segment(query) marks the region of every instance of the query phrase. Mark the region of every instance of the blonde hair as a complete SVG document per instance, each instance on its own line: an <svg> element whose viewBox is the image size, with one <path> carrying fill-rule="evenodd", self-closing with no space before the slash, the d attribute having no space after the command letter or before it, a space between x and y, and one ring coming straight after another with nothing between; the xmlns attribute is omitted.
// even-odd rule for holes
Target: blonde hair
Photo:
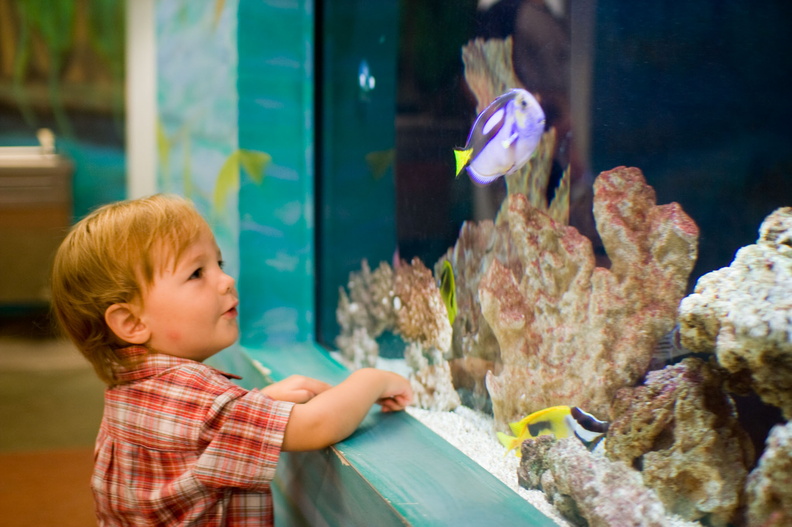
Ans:
<svg viewBox="0 0 792 527"><path fill-rule="evenodd" d="M191 203L184 198L160 194L145 198L120 202L103 206L74 225L56 253L52 274L52 307L58 324L84 356L91 362L100 378L110 386L119 384L117 374L124 361L118 353L119 349L130 345L117 338L105 322L105 311L113 304L133 302L142 299L143 288L151 285L165 263L176 264L184 251L204 233L211 229Z"/></svg>

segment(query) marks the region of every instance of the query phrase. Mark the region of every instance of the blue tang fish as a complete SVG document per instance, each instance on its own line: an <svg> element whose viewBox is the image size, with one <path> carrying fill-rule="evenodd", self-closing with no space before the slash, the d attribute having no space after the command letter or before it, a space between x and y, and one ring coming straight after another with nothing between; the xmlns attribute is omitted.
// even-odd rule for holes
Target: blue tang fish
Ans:
<svg viewBox="0 0 792 527"><path fill-rule="evenodd" d="M545 128L545 114L538 102L529 92L523 89L513 89L498 97L485 108L477 117L472 127L465 148L455 150L457 178L464 167L475 182L485 185L490 183L499 177L511 174L527 163L537 147Z"/></svg>

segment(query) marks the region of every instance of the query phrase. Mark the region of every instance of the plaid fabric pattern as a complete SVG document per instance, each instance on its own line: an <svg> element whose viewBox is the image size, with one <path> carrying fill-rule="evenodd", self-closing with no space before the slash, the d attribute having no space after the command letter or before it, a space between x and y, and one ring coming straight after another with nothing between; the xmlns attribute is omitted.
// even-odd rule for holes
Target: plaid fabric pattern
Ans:
<svg viewBox="0 0 792 527"><path fill-rule="evenodd" d="M248 391L232 383L226 374L201 363L160 354L147 354L143 348L131 347L124 353L143 360L121 374L124 384L106 390L104 417L97 440L92 484L100 526L167 526L199 524L203 526L255 526L274 525L270 482L274 476L285 429L293 403L273 400L256 390Z"/></svg>

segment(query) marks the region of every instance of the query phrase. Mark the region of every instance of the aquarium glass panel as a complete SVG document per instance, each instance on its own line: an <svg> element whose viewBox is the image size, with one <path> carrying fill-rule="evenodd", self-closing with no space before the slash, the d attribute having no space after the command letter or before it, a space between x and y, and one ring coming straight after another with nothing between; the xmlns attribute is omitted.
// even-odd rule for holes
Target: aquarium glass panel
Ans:
<svg viewBox="0 0 792 527"><path fill-rule="evenodd" d="M402 357L420 406L441 412L464 406L490 417L506 449L525 449L524 439L540 435L576 435L590 450L605 449L607 459L624 461L644 485L655 490L666 512L716 525L737 521L744 513L751 523L791 519L772 500L772 470L757 473L759 456L790 455L767 440L770 429L792 416L788 387L792 376L792 251L792 101L788 95L792 72L792 4L778 0L757 4L746 0L633 3L616 1L502 0L431 2L401 0L383 18L354 1L323 12L320 179L319 340L352 367L382 365L384 358ZM678 490L705 486L706 492L692 503ZM686 435L704 448L693 453L684 447Z"/></svg>

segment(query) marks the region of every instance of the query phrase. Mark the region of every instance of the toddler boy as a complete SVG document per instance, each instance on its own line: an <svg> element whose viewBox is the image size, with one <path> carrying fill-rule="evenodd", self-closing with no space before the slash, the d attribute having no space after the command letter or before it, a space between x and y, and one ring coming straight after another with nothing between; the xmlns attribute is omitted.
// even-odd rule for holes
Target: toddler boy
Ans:
<svg viewBox="0 0 792 527"><path fill-rule="evenodd" d="M158 195L104 206L77 223L59 248L54 264L52 279L53 310L62 328L107 384L103 419L96 443L94 472L91 482L99 525L273 525L270 485L280 452L321 449L345 438L355 430L375 402L385 411L400 411L413 399L408 380L396 374L373 369L357 370L337 386L297 375L259 390L245 390L229 380L231 376L202 363L206 359L235 342L238 336L238 301L234 279L224 272L220 252L208 225L189 201L175 196Z"/></svg>

